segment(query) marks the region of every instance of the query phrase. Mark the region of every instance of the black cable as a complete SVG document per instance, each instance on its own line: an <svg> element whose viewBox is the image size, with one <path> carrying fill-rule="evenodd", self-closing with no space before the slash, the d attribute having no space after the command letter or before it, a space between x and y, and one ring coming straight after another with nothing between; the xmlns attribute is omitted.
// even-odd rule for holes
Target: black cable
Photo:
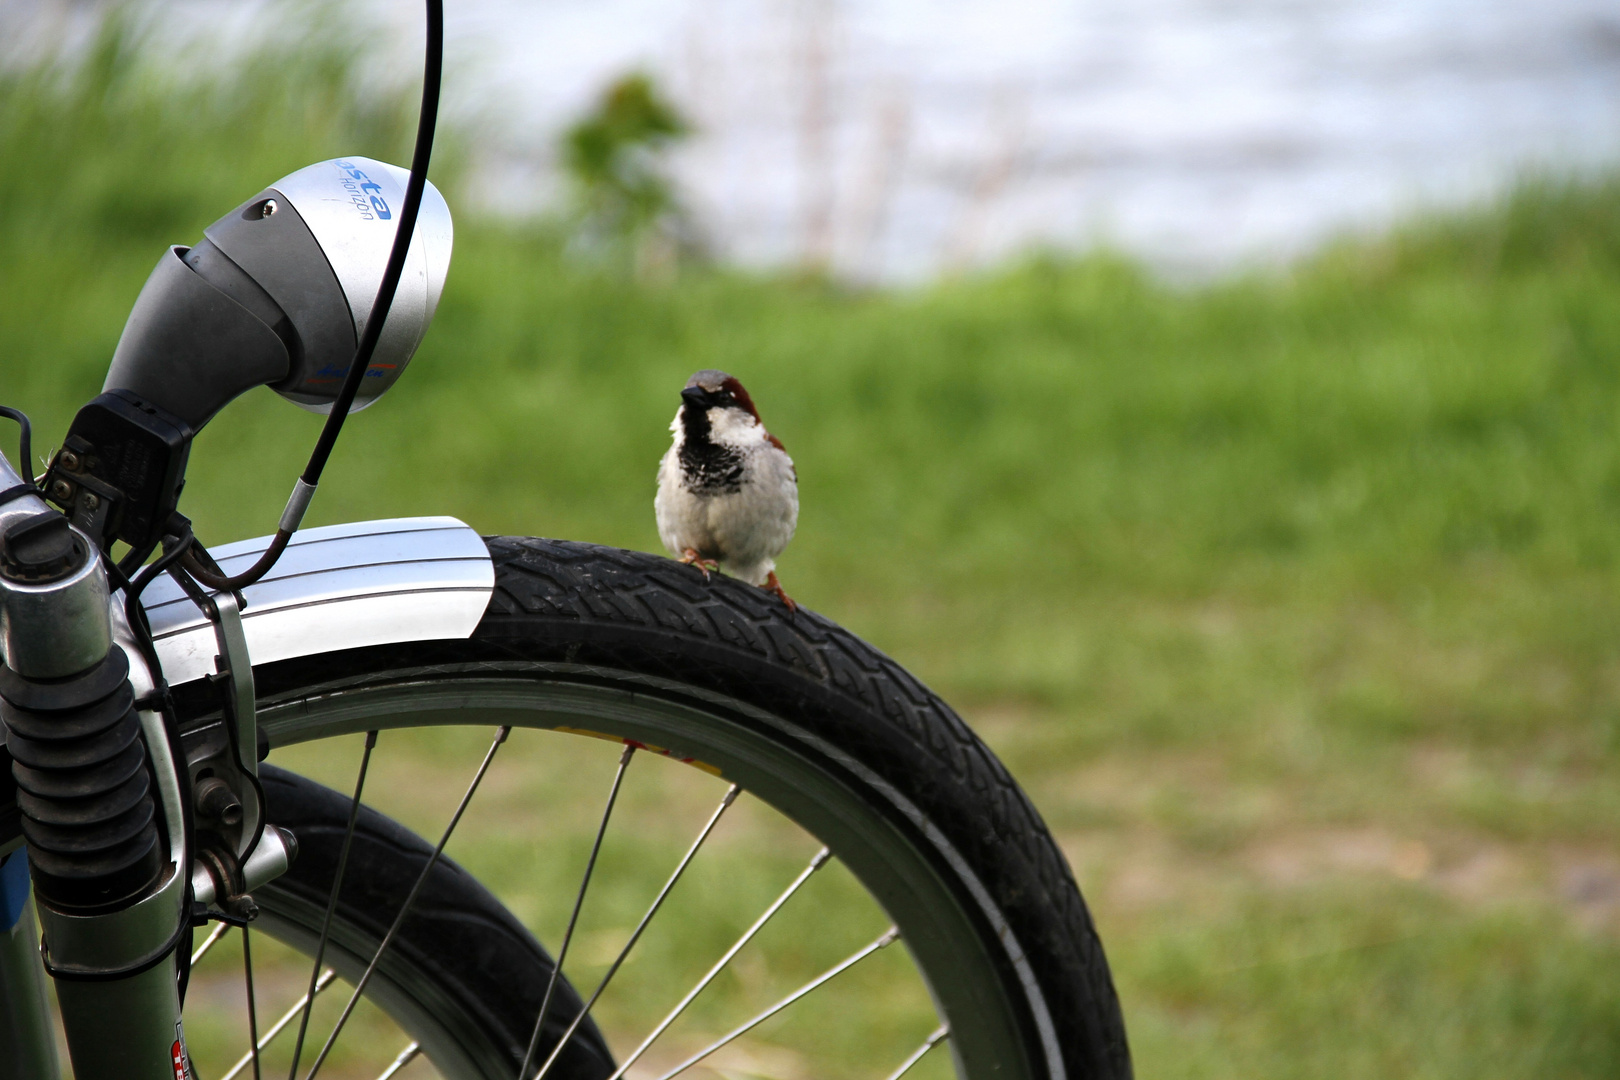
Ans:
<svg viewBox="0 0 1620 1080"><path fill-rule="evenodd" d="M126 605L126 613L133 618L132 607L139 607L139 596L153 580L178 562L189 552L194 537L188 528L183 534L177 537L174 545L166 545L165 553L143 569L141 573L133 579L127 592Z"/></svg>
<svg viewBox="0 0 1620 1080"><path fill-rule="evenodd" d="M424 195L439 106L443 51L443 0L426 0L427 27L422 102L405 201L387 266L349 371L299 481L312 492L326 465L373 356L402 275ZM126 614L137 643L160 687L154 697L164 719L170 748L177 761L183 761L175 716L139 594L158 576L181 562L196 580L213 589L237 591L264 577L284 551L299 521L283 521L262 557L245 573L232 577L223 576L192 552L194 537L188 527L163 554L131 581L128 575L139 562L124 569L105 559L111 575L124 586ZM21 449L25 480L31 481L31 428L25 415L1 406L0 414L16 420L22 426ZM193 815L188 788L181 784L184 842L190 851L194 846ZM189 979L189 954L182 959L178 974L182 994ZM186 886L186 903L189 910L192 898L189 877Z"/></svg>
<svg viewBox="0 0 1620 1080"><path fill-rule="evenodd" d="M234 577L221 576L208 570L189 547L183 556L185 570L196 580L211 589L218 591L238 591L260 580L276 563L290 541L293 532L285 528L278 528L266 550L255 564L246 571Z"/></svg>
<svg viewBox="0 0 1620 1080"><path fill-rule="evenodd" d="M314 492L369 366L400 282L425 190L439 106L443 53L443 0L426 0L426 43L421 107L407 190L398 228L386 268L353 360L300 479L300 486ZM266 550L251 568L236 577L221 577L191 558L186 561L186 571L208 588L238 590L259 580L278 561L298 523L288 524L284 513L283 521Z"/></svg>
<svg viewBox="0 0 1620 1080"><path fill-rule="evenodd" d="M132 548L118 561L116 569L127 578L139 570L158 545L156 540L140 548Z"/></svg>
<svg viewBox="0 0 1620 1080"><path fill-rule="evenodd" d="M21 428L19 443L20 462L19 463L21 479L32 488L34 478L32 460L31 433L31 424L26 414L19 410L10 407L0 406L0 415L14 420Z"/></svg>
<svg viewBox="0 0 1620 1080"><path fill-rule="evenodd" d="M17 498L27 495L40 495L39 489L31 482L24 482L0 491L0 507Z"/></svg>
<svg viewBox="0 0 1620 1080"><path fill-rule="evenodd" d="M327 418L301 479L311 487L317 485L368 367L399 284L424 193L436 126L442 70L443 38L443 0L426 0L427 29L422 104L405 201L392 251L356 353L337 400Z"/></svg>

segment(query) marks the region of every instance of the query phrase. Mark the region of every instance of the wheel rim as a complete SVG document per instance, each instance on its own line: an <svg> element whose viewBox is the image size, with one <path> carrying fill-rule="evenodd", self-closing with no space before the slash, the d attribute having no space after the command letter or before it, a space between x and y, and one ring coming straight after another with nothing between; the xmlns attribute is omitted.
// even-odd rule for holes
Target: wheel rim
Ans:
<svg viewBox="0 0 1620 1080"><path fill-rule="evenodd" d="M1044 1003L1013 937L986 896L973 894L977 880L945 839L908 801L848 754L776 716L739 701L635 673L557 664L512 661L404 669L301 689L295 695L262 703L259 721L274 748L371 730L448 725L548 729L631 744L708 768L791 819L832 851L896 922L950 1035L948 1046L959 1076L1033 1077L1065 1075ZM411 1014L410 995L386 979L372 996L420 1041L445 1076L487 1076L435 1032L431 1018ZM264 928L295 945L311 945L309 912L293 920L275 911ZM340 942L334 965L350 979L361 962L359 944ZM873 1076L885 1075L896 1062L875 1064Z"/></svg>

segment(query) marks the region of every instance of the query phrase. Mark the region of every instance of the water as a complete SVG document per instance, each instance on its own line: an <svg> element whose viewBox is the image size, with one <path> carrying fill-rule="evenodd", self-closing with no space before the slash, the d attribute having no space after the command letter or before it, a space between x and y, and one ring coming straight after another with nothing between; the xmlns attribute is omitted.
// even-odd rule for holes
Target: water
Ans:
<svg viewBox="0 0 1620 1080"><path fill-rule="evenodd" d="M610 76L634 65L656 72L703 131L677 162L691 204L725 253L754 262L823 259L861 276L905 277L996 258L1027 246L1114 244L1176 269L1207 270L1286 257L1341 229L1377 226L1402 213L1487 197L1530 167L1563 171L1620 159L1620 7L1611 0L1047 0L795 0L773 3L754 0L464 0L451 26L456 40L482 57L472 74L515 120L507 183L541 192L546 138Z"/></svg>
<svg viewBox="0 0 1620 1080"><path fill-rule="evenodd" d="M555 134L609 78L636 66L653 72L701 130L673 161L686 201L721 255L754 263L819 262L860 278L903 279L986 262L1029 247L1113 244L1175 271L1211 272L1242 263L1283 259L1345 229L1375 228L1403 214L1487 198L1530 168L1564 172L1620 162L1620 4L1605 0L689 0L450 0L451 108L495 117L478 195L489 206L527 212L559 198L550 158ZM354 0L396 28L409 64L421 11L416 3ZM185 20L239 20L243 4L188 0Z"/></svg>

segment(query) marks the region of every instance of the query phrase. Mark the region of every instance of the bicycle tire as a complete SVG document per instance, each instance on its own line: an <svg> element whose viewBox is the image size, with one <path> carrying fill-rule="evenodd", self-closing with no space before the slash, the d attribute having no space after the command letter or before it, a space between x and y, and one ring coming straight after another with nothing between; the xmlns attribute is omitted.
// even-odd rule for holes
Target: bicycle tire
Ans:
<svg viewBox="0 0 1620 1080"><path fill-rule="evenodd" d="M677 746L769 802L831 847L899 926L951 1032L950 1046L960 1076L1108 1080L1132 1075L1123 1021L1100 941L1065 860L1031 803L996 758L949 707L887 656L804 607L794 612L760 589L645 554L569 541L495 536L486 540L495 566L495 591L483 620L469 639L402 643L333 652L256 667L263 728L272 747L377 728L477 722L588 730L650 745ZM187 723L218 715L214 698L199 686L177 693Z"/></svg>

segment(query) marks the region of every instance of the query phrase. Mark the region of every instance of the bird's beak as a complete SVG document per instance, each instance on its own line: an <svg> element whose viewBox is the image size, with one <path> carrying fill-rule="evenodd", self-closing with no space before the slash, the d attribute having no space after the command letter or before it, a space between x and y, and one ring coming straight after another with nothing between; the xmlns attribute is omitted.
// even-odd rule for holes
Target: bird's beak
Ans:
<svg viewBox="0 0 1620 1080"><path fill-rule="evenodd" d="M683 389L681 393L684 402L696 409L702 410L707 408L708 393L702 387L694 386Z"/></svg>

